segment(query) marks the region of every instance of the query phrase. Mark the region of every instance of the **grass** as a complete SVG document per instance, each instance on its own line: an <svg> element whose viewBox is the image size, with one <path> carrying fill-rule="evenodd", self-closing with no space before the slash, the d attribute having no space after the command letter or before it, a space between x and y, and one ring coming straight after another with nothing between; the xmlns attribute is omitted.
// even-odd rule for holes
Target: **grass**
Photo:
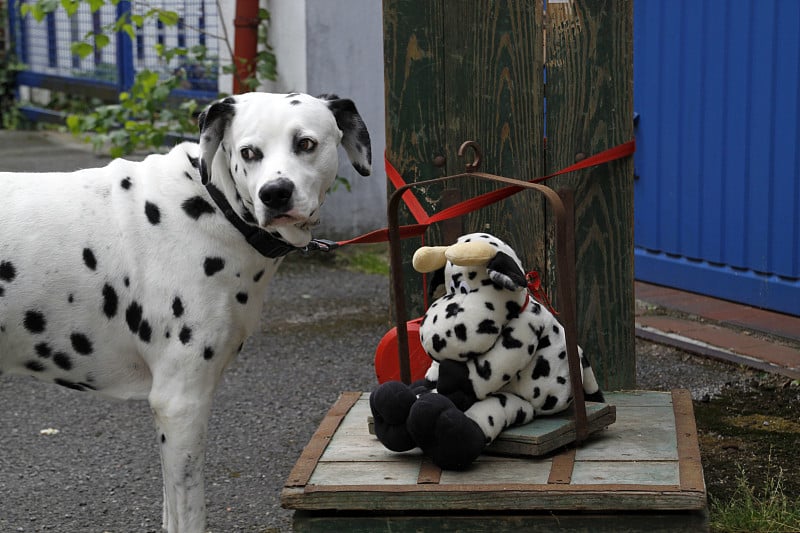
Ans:
<svg viewBox="0 0 800 533"><path fill-rule="evenodd" d="M783 492L783 470L779 468L777 474L767 477L760 491L751 485L743 468L741 468L736 480L736 489L730 501L711 501L710 524L711 531L715 533L790 533L800 531L800 501L797 497L791 498ZM768 468L772 462L768 458Z"/></svg>
<svg viewBox="0 0 800 533"><path fill-rule="evenodd" d="M375 274L389 276L388 246L384 244L371 245L365 244L346 247L336 251L336 262L340 265L347 269L369 274Z"/></svg>

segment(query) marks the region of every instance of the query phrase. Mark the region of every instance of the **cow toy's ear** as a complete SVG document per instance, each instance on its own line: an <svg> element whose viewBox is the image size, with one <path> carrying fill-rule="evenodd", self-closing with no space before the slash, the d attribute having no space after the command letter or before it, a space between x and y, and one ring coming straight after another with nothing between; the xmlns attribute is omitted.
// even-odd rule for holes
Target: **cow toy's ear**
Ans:
<svg viewBox="0 0 800 533"><path fill-rule="evenodd" d="M527 287L527 282L525 274L514 259L504 252L498 252L489 262L487 266L490 279L497 285L510 290L517 290L521 287Z"/></svg>
<svg viewBox="0 0 800 533"><path fill-rule="evenodd" d="M201 178L204 185L210 182L212 164L213 160L226 131L235 113L235 105L236 101L234 97L229 97L213 103L200 113L198 120L200 135L200 149L201 153L200 170Z"/></svg>
<svg viewBox="0 0 800 533"><path fill-rule="evenodd" d="M498 253L496 248L487 242L483 241L469 241L465 242L459 242L448 247L445 253L446 258L455 265L462 266L484 266Z"/></svg>
<svg viewBox="0 0 800 533"><path fill-rule="evenodd" d="M323 94L318 97L326 102L328 107L334 115L337 125L342 132L342 144L353 166L360 175L366 176L371 174L372 157L370 136L366 127L353 102L348 99L343 99L334 94Z"/></svg>

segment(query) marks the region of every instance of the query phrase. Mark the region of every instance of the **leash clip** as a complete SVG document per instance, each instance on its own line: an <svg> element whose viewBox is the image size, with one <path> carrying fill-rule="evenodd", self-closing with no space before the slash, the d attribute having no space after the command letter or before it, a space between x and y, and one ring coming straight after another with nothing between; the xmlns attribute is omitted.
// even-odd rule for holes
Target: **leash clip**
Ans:
<svg viewBox="0 0 800 533"><path fill-rule="evenodd" d="M323 239L312 239L309 244L301 249L302 253L305 254L316 251L326 252L330 252L334 250L340 246L337 242L331 240Z"/></svg>

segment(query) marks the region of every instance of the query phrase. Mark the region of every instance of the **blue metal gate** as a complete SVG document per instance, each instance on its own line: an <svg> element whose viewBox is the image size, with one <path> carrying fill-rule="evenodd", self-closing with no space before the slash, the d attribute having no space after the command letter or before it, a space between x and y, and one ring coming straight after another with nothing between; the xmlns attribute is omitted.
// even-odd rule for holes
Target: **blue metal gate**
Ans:
<svg viewBox="0 0 800 533"><path fill-rule="evenodd" d="M86 94L106 100L116 100L117 94L131 87L136 72L147 69L167 74L181 68L187 72L186 86L175 92L176 96L209 99L216 97L219 60L218 18L216 2L212 0L157 0L145 3L122 0L114 6L110 1L92 14L87 4L81 3L76 14L70 17L61 6L39 23L32 16L20 17L20 0L9 0L9 24L18 60L26 66L17 76L17 86L48 89L73 94ZM117 33L108 46L96 50L84 59L71 53L71 43L80 40L89 32L98 32L115 21L120 15L129 12L135 15L143 15L153 7L176 12L180 18L176 26L166 26L152 17L146 18L144 25L136 28L134 43L124 31ZM166 64L157 57L154 47L157 43L168 48L204 45L207 49L207 60L189 63L185 58L175 58ZM35 108L28 108L32 114Z"/></svg>
<svg viewBox="0 0 800 533"><path fill-rule="evenodd" d="M635 278L800 316L800 2L777 0L677 0L634 2L634 109L638 112L635 199Z"/></svg>

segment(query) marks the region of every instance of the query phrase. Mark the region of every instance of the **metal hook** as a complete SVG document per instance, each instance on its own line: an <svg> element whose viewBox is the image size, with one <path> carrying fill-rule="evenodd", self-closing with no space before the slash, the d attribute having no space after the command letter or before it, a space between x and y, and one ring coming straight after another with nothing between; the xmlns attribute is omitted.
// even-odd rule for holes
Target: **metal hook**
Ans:
<svg viewBox="0 0 800 533"><path fill-rule="evenodd" d="M482 159L482 151L479 145L474 141L471 140L463 142L458 151L458 156L462 158L467 147L472 148L474 155L472 163L466 163L466 172L472 172L476 171L479 167L481 163Z"/></svg>

